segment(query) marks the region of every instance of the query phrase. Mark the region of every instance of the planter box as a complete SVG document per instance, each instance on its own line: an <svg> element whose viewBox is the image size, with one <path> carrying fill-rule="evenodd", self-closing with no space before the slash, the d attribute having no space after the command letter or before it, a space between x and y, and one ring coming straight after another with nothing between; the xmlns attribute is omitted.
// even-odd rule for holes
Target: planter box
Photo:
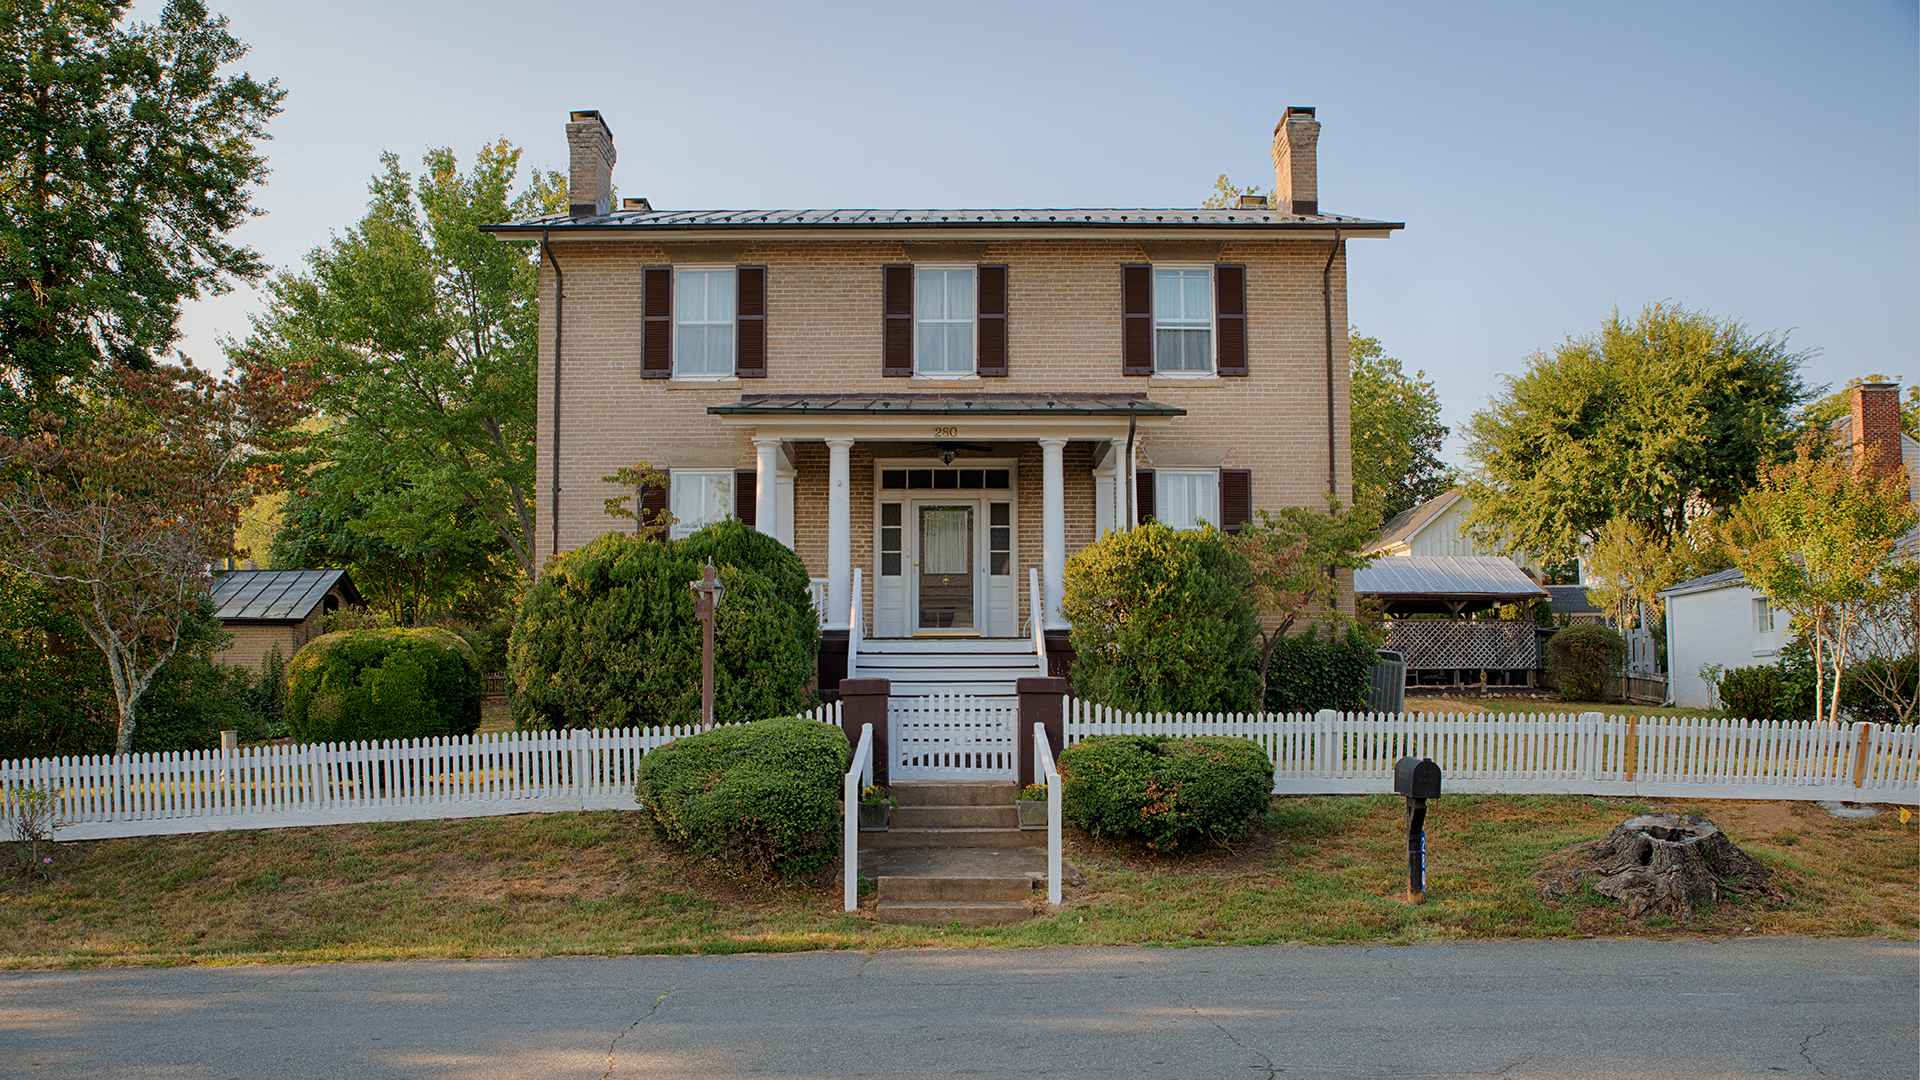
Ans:
<svg viewBox="0 0 1920 1080"><path fill-rule="evenodd" d="M862 804L858 807L859 830L863 832L873 832L888 831L892 806L884 804L874 805Z"/></svg>
<svg viewBox="0 0 1920 1080"><path fill-rule="evenodd" d="M1018 812L1019 828L1027 830L1044 829L1048 828L1047 802L1040 800L1015 800L1014 804Z"/></svg>

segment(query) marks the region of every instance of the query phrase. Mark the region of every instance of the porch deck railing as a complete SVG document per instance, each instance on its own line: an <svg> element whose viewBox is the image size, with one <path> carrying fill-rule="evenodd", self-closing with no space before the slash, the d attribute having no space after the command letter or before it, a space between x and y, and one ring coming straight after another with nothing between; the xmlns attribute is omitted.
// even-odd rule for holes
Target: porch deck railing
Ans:
<svg viewBox="0 0 1920 1080"><path fill-rule="evenodd" d="M1037 671L1038 677L1046 677L1049 673L1044 630L1044 605L1038 568L1030 568L1029 589L1029 603L1031 635L1038 666Z"/></svg>
<svg viewBox="0 0 1920 1080"><path fill-rule="evenodd" d="M852 570L849 621L849 637L846 664L845 679L857 678L858 658L864 636L863 609L862 597L863 583L861 567Z"/></svg>
<svg viewBox="0 0 1920 1080"><path fill-rule="evenodd" d="M863 723L861 735L853 753L849 769L844 778L843 795L844 822L843 827L843 892L844 910L851 912L858 909L858 850L860 797L865 788L873 783L873 726Z"/></svg>
<svg viewBox="0 0 1920 1080"><path fill-rule="evenodd" d="M1048 843L1047 864L1048 903L1057 906L1062 902L1063 820L1063 785L1044 723L1035 722L1034 727L1035 778L1047 786Z"/></svg>

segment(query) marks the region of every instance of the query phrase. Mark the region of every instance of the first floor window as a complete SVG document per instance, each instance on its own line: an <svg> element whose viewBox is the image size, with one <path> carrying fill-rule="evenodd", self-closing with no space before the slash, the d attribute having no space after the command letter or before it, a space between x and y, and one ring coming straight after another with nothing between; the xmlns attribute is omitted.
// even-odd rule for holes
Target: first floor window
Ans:
<svg viewBox="0 0 1920 1080"><path fill-rule="evenodd" d="M675 373L677 377L708 378L734 375L735 368L735 273L733 269L682 269L676 271L675 292Z"/></svg>
<svg viewBox="0 0 1920 1080"><path fill-rule="evenodd" d="M1218 502L1219 484L1217 470L1177 470L1161 469L1154 472L1155 496L1154 516L1162 523L1173 529L1192 529L1203 523L1219 524Z"/></svg>
<svg viewBox="0 0 1920 1080"><path fill-rule="evenodd" d="M976 291L973 268L922 268L916 270L915 295L915 373L923 375L960 375L973 373L975 362Z"/></svg>
<svg viewBox="0 0 1920 1080"><path fill-rule="evenodd" d="M734 504L733 492L734 474L732 470L676 470L670 474L672 512L676 520L671 532L674 538L682 538L701 528L731 517Z"/></svg>
<svg viewBox="0 0 1920 1080"><path fill-rule="evenodd" d="M1154 272L1153 316L1154 332L1154 371L1160 374L1205 374L1213 371L1213 331L1212 278L1210 268L1172 268L1156 266Z"/></svg>

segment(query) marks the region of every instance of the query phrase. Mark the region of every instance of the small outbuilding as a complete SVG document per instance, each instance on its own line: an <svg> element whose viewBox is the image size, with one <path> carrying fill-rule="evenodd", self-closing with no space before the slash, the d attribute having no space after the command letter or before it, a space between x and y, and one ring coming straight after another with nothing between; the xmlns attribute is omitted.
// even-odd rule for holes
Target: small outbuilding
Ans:
<svg viewBox="0 0 1920 1080"><path fill-rule="evenodd" d="M234 635L231 643L213 659L229 666L258 668L276 644L283 658L289 660L302 646L325 631L325 615L347 605L361 607L365 604L345 569L310 570L231 570L217 575L211 593L217 620Z"/></svg>
<svg viewBox="0 0 1920 1080"><path fill-rule="evenodd" d="M1387 621L1388 649L1402 654L1411 682L1472 682L1532 685L1541 666L1540 631L1531 619L1467 619L1468 615L1507 605L1548 599L1550 594L1508 558L1492 556L1404 556L1379 559L1354 573L1355 595L1371 598ZM1448 618L1408 618L1434 615L1452 616Z"/></svg>

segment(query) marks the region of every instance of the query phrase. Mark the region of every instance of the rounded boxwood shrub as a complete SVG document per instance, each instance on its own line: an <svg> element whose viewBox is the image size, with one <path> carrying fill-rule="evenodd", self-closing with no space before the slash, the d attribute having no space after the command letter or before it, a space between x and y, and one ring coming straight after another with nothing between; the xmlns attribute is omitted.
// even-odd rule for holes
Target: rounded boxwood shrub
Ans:
<svg viewBox="0 0 1920 1080"><path fill-rule="evenodd" d="M736 873L795 875L816 872L838 854L841 820L838 803L850 750L841 729L796 716L718 727L677 740L649 753L641 762L635 793L659 835L715 860Z"/></svg>
<svg viewBox="0 0 1920 1080"><path fill-rule="evenodd" d="M1607 683L1619 673L1627 650L1623 637L1613 630L1596 624L1583 624L1562 629L1548 639L1549 667L1558 686L1560 698L1565 701L1604 702Z"/></svg>
<svg viewBox="0 0 1920 1080"><path fill-rule="evenodd" d="M1253 817L1271 806L1274 767L1265 750L1249 739L1219 736L1176 738L1165 736L1105 735L1090 737L1062 752L1059 761L1063 779L1063 816L1098 836L1107 833L1138 839L1156 850L1169 850L1196 838L1232 841L1248 832Z"/></svg>
<svg viewBox="0 0 1920 1080"><path fill-rule="evenodd" d="M1721 677L1718 690L1723 706L1722 715L1732 718L1749 719L1772 719L1778 717L1780 700L1786 690L1784 681L1778 668L1773 666L1753 666L1728 670Z"/></svg>
<svg viewBox="0 0 1920 1080"><path fill-rule="evenodd" d="M701 625L694 615L695 596L689 587L711 557L726 590L716 623L715 722L725 724L791 714L811 706L819 633L804 563L778 540L730 519L678 541L665 542L607 533L552 563L522 598L508 650L515 723L523 728L654 726L697 722L700 711Z"/></svg>
<svg viewBox="0 0 1920 1080"><path fill-rule="evenodd" d="M435 737L473 733L481 721L481 673L474 651L457 635L441 628L341 630L315 638L300 650L288 666L287 721L292 736L299 742L334 742Z"/></svg>

